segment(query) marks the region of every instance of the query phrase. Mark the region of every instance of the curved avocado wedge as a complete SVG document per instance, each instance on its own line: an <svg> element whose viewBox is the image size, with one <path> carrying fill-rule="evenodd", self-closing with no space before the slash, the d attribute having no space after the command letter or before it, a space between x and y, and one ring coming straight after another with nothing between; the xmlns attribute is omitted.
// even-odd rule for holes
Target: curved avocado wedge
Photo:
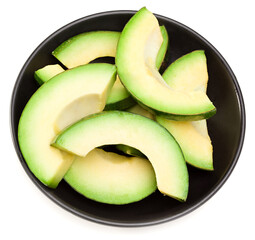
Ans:
<svg viewBox="0 0 255 240"><path fill-rule="evenodd" d="M101 57L115 57L116 53L116 47L118 43L120 35L120 32L112 31L90 31L92 32L87 32L76 35L65 41L55 49L52 53L53 56L57 58L60 62L68 68L72 68L89 63L95 59Z"/></svg>
<svg viewBox="0 0 255 240"><path fill-rule="evenodd" d="M164 80L169 86L175 90L189 92L198 91L202 91L206 93L207 86L208 80L208 76L206 56L205 55L204 50L195 50L179 58L169 65L169 66L164 72L162 76Z"/></svg>
<svg viewBox="0 0 255 240"><path fill-rule="evenodd" d="M213 170L213 149L210 138L208 134L207 125L206 120L194 121L173 121L160 117L156 117L156 120L172 134L180 145L184 155L186 162L198 168L206 170ZM205 54L203 50L196 50L181 57L171 64L166 70L163 75L163 77L167 84L174 89L185 91L189 91L200 90L206 92L208 79L207 67Z"/></svg>
<svg viewBox="0 0 255 240"><path fill-rule="evenodd" d="M204 92L200 91L194 91L190 93L174 90L167 85L158 71L156 67L156 58L163 41L158 22L155 16L144 7L133 16L125 26L121 34L118 45L116 55L116 64L119 77L123 84L136 100L144 106L148 107L155 113L170 119L176 119L180 120L182 118L192 120L204 119L212 116L215 112L215 107Z"/></svg>
<svg viewBox="0 0 255 240"><path fill-rule="evenodd" d="M137 157L128 157L105 151L101 149L94 149L87 154L86 157L77 157L68 171L64 178L67 183L78 192L86 197L99 202L118 205L132 203L141 200L154 192L157 188L155 174L153 169L149 161L145 159Z"/></svg>
<svg viewBox="0 0 255 240"><path fill-rule="evenodd" d="M71 69L59 74L48 81L39 88L32 96L26 105L19 120L18 131L18 139L21 151L26 162L32 173L43 183L51 188L55 188L61 180L71 165L74 157L50 146L53 139L61 130L85 116L102 111L105 105L107 96L116 78L116 69L114 65L108 64L90 64Z"/></svg>
<svg viewBox="0 0 255 240"><path fill-rule="evenodd" d="M64 71L64 70L59 64L56 64L52 65L48 65L36 71L35 70L34 77L39 84L40 85L44 84L47 81L58 74Z"/></svg>
<svg viewBox="0 0 255 240"><path fill-rule="evenodd" d="M92 150L97 147L105 145L124 144L136 148L146 155L151 163L156 175L157 187L162 193L182 201L186 200L188 192L188 184L189 184L187 167L181 150L178 144L169 132L159 124L145 117L139 115L121 111L108 111L91 115L81 120L69 127L59 134L53 142L52 146L79 156L84 157Z"/></svg>
<svg viewBox="0 0 255 240"><path fill-rule="evenodd" d="M60 62L68 68L71 68L86 64L98 58L103 57L115 57L118 41L120 36L120 32L110 31L92 31L90 32L82 33L71 38L67 40L55 49L52 53ZM118 77L108 97L105 110L120 110L128 108L135 105L135 101L119 80ZM166 53L168 45L168 37L167 32L164 26L160 26L161 30L164 41L163 42L157 57L157 65L159 69Z"/></svg>
<svg viewBox="0 0 255 240"><path fill-rule="evenodd" d="M205 170L213 170L213 150L210 138L207 131L206 120L194 121L175 121L167 119L157 116L156 118L158 123L165 127L174 137L179 144L182 150L185 159L187 163L198 168Z"/></svg>

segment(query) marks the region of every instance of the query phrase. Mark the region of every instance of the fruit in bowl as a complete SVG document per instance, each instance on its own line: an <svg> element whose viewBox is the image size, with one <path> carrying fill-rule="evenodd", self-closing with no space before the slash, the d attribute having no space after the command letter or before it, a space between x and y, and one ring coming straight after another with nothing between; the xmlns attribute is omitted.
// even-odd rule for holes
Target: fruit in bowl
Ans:
<svg viewBox="0 0 255 240"><path fill-rule="evenodd" d="M193 33L172 21L163 17L155 15L144 8L135 14L131 13L123 18L119 27L101 30L99 21L92 29L81 28L77 33L77 40L80 33L86 35L91 32L109 31L118 32L118 40L115 53L106 55L115 56L117 69L113 64L84 62L79 65L71 67L52 59L48 62L43 58L44 65L33 69L40 85L28 102L20 119L20 147L23 152L22 161L24 167L34 166L27 171L35 182L46 194L71 211L86 218L93 209L89 209L92 203L85 199L92 199L96 201L97 207L110 216L111 206L118 205L124 206L114 213L124 219L127 215L118 215L124 212L125 206L146 206L146 202L156 198L157 206L149 218L145 222L152 224L153 214L159 212L159 221L172 217L179 213L184 213L201 202L207 194L219 188L219 177L224 177L233 163L229 157L230 165L219 166L218 153L219 145L216 140L215 130L211 132L212 126L220 126L214 124L222 115L222 110L211 119L216 110L214 104L219 107L219 100L222 96L212 94L212 89L210 85L215 86L215 71L212 71L211 62L220 67L219 55L213 58L214 49L201 39L195 44L198 36L193 37ZM98 135L97 142L89 152L76 151L70 146L83 146L83 137L78 137L79 141L73 144L75 126L81 124L87 126L88 122L96 122L103 118L102 124L106 127L97 126L102 130ZM127 168L128 175L123 174L121 181L117 181L121 174L111 174L110 167L105 171L101 172L100 176L114 176L103 182L109 187L113 179L117 190L127 183L131 187L125 189L126 195L130 191L130 198L124 196L120 190L113 191L114 187L108 193L107 187L98 187L93 174L87 178L81 178L82 172L88 169L85 164L94 169L104 166L107 158L107 166L116 166L117 172ZM58 152L60 161L55 163L53 158L46 161L34 161L39 164L30 164L25 151L31 151L29 146L35 146L38 142L43 143L53 152ZM105 65L112 72L107 76L101 71L94 71L97 79L107 78L105 87L100 86L87 74L84 80L77 81L82 85L71 86L71 78L79 78L76 74L78 69L100 68ZM31 102L38 106L39 115L31 126L37 126L42 129L38 141L28 140L33 131L28 121L23 120L30 110L36 112L37 107L31 108ZM55 91L51 87L62 80L63 76L70 76L69 84L60 91L56 90L47 106L40 110L39 106L46 100L32 100ZM156 141L163 142L157 137L145 137L153 132L154 128L161 129L168 140L163 141L166 146L171 143L173 147L168 149L170 154L162 154ZM189 151L194 149L192 145L201 140L205 141L207 158L201 157L199 147L194 154L196 165L189 159ZM128 124L129 131L117 131L113 125L110 129L110 119L117 118L122 123L121 116L130 120L123 127ZM54 43L54 34L51 40L55 49L73 37L66 33ZM165 25L166 34L171 28L170 47L166 55L167 49L162 46L167 46L161 25ZM187 49L188 45L174 39L181 39L179 34L187 34L193 44ZM94 89L82 94L74 94L83 90L83 81ZM144 33L151 31L151 34L142 34L143 40L130 33L139 32L139 28ZM162 181L164 186L174 186L177 190L172 192L162 189ZM120 163L130 163L135 162L134 167L122 168ZM173 177L170 184L169 176L163 177L162 171L157 169L163 169ZM136 124L132 122L141 121L140 126L146 125L146 131L141 127L131 128ZM136 177L136 181L141 183L138 187L130 180L133 173ZM208 79L207 66L209 71L209 93L205 93ZM45 142L42 137L48 131L52 132ZM75 195L75 191L71 191L66 183L83 195ZM92 56L91 60L105 56L105 54ZM164 155L173 156L167 161L162 160ZM53 63L58 65L62 68L50 69ZM61 142L61 138L69 142L68 147ZM73 198L79 198L84 197L76 203L72 202ZM211 136L215 156L212 158ZM34 176L38 176L43 172L44 177L37 177L41 182L37 181ZM56 52L52 47L45 55ZM135 143L130 143L125 139L136 139ZM87 189L88 182L94 193ZM105 144L110 146L110 152L105 148ZM176 206L180 206L180 211L174 211ZM54 100L64 98L66 94L67 98L63 101ZM128 102L120 102L124 99L132 99ZM122 136L116 136L116 132L122 132ZM113 199L107 200L107 196L113 195ZM196 181L204 177L207 181ZM44 110L50 117L44 117ZM205 122L208 117L208 131ZM91 142L96 141L94 137L90 137ZM145 31L141 25L149 27ZM177 125L181 128L175 133ZM69 95L69 89L75 91ZM131 194L132 190L140 194ZM80 206L78 202L87 202ZM158 56L165 56L160 61ZM113 218L110 222L118 223ZM98 130L93 127L95 135ZM148 167L137 167L143 164ZM174 31L179 27L182 31ZM190 167L190 163L198 168ZM19 112L14 118L20 117ZM201 169L214 170L209 172ZM50 118L52 123L46 123ZM170 167L164 167L166 162ZM114 18L118 15L110 14ZM130 155L139 155L134 158ZM225 153L231 152L229 148ZM75 75L70 74L75 70ZM199 76L194 81L194 76ZM190 148L185 148L186 143ZM162 190L161 194L156 189ZM186 201L185 205L180 201ZM72 137L66 138L67 134ZM141 221L136 219L132 222ZM22 130L25 125L27 129ZM151 141L150 145L145 143ZM38 146L36 151L40 152ZM103 211L100 204L104 206ZM77 50L80 44L76 45ZM107 130L108 134L103 134ZM15 101L14 105L19 104Z"/></svg>

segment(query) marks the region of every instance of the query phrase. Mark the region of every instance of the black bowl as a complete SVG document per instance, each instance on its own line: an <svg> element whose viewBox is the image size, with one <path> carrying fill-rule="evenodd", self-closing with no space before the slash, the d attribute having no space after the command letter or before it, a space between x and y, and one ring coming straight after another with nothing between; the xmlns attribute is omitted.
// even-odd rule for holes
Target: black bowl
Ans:
<svg viewBox="0 0 255 240"><path fill-rule="evenodd" d="M161 25L165 25L170 37L170 49L161 70L163 71L171 62L182 55L197 49L204 49L207 57L209 74L208 95L217 108L217 114L208 120L208 126L209 132L214 148L214 164L215 170L211 172L201 170L188 166L190 178L190 186L189 193L186 203L181 203L176 200L164 196L157 191L145 199L139 202L121 206L109 205L95 202L84 197L73 190L69 185L62 181L56 189L51 189L45 186L35 178L28 168L19 148L17 137L17 129L20 116L23 109L28 100L38 87L33 77L34 71L48 64L58 63L51 53L56 47L65 40L79 33L95 30L112 30L121 31L126 23L135 12L131 11L113 11L97 14L82 18L63 27L54 33L41 43L27 60L20 73L16 82L13 92L11 104L11 127L14 145L21 163L28 175L40 190L56 203L65 209L83 218L100 223L119 226L144 226L169 221L188 213L200 206L217 192L227 179L235 166L241 151L243 143L245 130L245 113L244 104L240 88L234 75L227 63L217 50L207 41L198 34L189 28L173 20L162 16L156 15Z"/></svg>

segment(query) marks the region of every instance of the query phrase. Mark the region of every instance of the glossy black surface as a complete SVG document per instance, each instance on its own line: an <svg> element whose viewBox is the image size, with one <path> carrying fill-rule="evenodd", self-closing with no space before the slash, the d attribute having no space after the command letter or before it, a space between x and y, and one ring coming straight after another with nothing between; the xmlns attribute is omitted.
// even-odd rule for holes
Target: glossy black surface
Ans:
<svg viewBox="0 0 255 240"><path fill-rule="evenodd" d="M32 54L26 62L19 75L13 93L11 107L11 126L14 144L20 161L31 180L51 199L59 205L71 212L83 218L106 224L122 226L144 226L171 220L183 215L195 209L211 197L222 185L226 180L232 171L238 159L243 143L245 127L245 114L244 105L240 89L233 73L227 63L212 45L199 35L185 26L168 18L156 15L161 25L165 25L169 35L170 47L161 70L162 71L173 61L184 54L197 49L204 49L207 57L209 74L208 95L217 108L217 114L208 121L208 126L214 149L214 163L215 171L211 172L203 171L190 166L188 167L190 178L190 187L187 202L182 203L156 192L147 198L139 202L127 205L119 206L102 204L89 200L77 193L63 181L60 184L56 190L50 189L39 182L29 170L23 158L18 145L17 138L17 128L20 115L26 103L37 88L37 84L33 77L34 71L48 64L58 63L57 61L50 53L61 43L70 37L83 32L95 30L114 30L121 31L125 24L134 13L131 11L115 11L96 14L80 19L65 26L54 33L43 42L39 46Z"/></svg>

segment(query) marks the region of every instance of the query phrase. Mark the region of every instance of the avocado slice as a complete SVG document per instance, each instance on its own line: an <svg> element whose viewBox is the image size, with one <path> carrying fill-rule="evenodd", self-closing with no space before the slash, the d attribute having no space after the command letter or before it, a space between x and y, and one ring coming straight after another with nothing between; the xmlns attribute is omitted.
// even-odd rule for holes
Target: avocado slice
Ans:
<svg viewBox="0 0 255 240"><path fill-rule="evenodd" d="M92 31L90 32L82 33L75 36L67 40L55 49L52 53L60 62L68 68L76 67L77 66L86 64L98 58L107 56L110 57L115 57L118 41L120 36L120 32L110 31ZM130 107L135 105L135 101L130 94L122 84L118 77L111 91L107 100L105 110L122 110ZM159 69L166 53L168 45L168 37L167 32L164 26L161 26L160 29L164 40L161 47L157 57L157 65Z"/></svg>
<svg viewBox="0 0 255 240"><path fill-rule="evenodd" d="M174 90L167 85L158 71L156 67L156 58L163 41L158 22L155 16L144 7L133 16L125 26L121 34L118 44L116 55L116 64L119 77L123 84L132 95L138 102L158 115L165 116L166 118L178 120L184 119L195 120L208 118L215 114L215 107L204 92L200 91L194 91L190 93Z"/></svg>
<svg viewBox="0 0 255 240"><path fill-rule="evenodd" d="M87 32L76 35L65 41L55 49L52 53L53 56L57 58L60 62L68 68L71 68L86 64L92 61L97 58L102 57L115 57L116 53L116 47L118 43L120 35L120 32L112 31L90 31L92 32Z"/></svg>
<svg viewBox="0 0 255 240"><path fill-rule="evenodd" d="M41 85L56 75L64 71L64 69L58 64L54 64L52 65L48 65L42 68L35 71L34 76L37 82Z"/></svg>
<svg viewBox="0 0 255 240"><path fill-rule="evenodd" d="M173 62L168 67L165 71L162 76L164 80L169 86L175 90L187 92L200 91L206 92L208 80L207 62L204 50L196 50L184 55Z"/></svg>
<svg viewBox="0 0 255 240"><path fill-rule="evenodd" d="M175 121L167 119L160 117L156 117L157 121L169 131L174 137L179 144L182 150L185 159L187 163L201 169L206 170L213 170L213 149L210 138L207 131L207 126L206 120L194 121Z"/></svg>
<svg viewBox="0 0 255 240"><path fill-rule="evenodd" d="M83 117L93 113L102 111L105 105L107 96L116 78L116 66L109 64L97 64L90 64L71 69L63 72L52 78L40 87L32 96L26 105L19 120L18 131L18 139L21 151L26 162L32 173L43 183L51 188L55 188L61 180L69 168L73 161L74 156L60 151L49 145L58 132Z"/></svg>
<svg viewBox="0 0 255 240"><path fill-rule="evenodd" d="M100 202L110 204L126 204L138 201L146 197L152 193L157 189L155 174L153 169L149 161L145 159L137 157L128 157L105 151L101 149L94 149L87 154L86 157L77 157L68 171L64 178L67 183L78 192L88 198Z"/></svg>
<svg viewBox="0 0 255 240"><path fill-rule="evenodd" d="M153 167L155 172L158 190L165 194L181 201L185 201L187 197L189 181L187 167L181 150L178 144L169 132L163 127L154 121L145 117L135 114L122 111L106 111L101 113L91 115L81 120L70 126L60 133L52 143L52 146L79 156L84 157L92 150L97 147L109 144L124 144L136 148L146 155Z"/></svg>
<svg viewBox="0 0 255 240"><path fill-rule="evenodd" d="M156 117L157 121L167 129L175 138L180 145L184 155L186 162L198 168L206 170L213 170L213 147L208 133L206 120L192 121L173 121L160 117ZM197 50L183 56L172 63L164 72L163 77L166 82L171 88L187 92L197 90L206 92L208 80L208 76L206 58L205 54L203 50Z"/></svg>

